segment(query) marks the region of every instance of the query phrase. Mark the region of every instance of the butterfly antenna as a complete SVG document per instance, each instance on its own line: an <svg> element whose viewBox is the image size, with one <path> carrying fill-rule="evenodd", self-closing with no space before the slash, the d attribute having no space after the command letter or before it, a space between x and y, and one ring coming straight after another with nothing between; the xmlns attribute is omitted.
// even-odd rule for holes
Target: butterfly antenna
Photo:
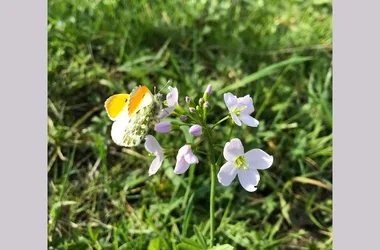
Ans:
<svg viewBox="0 0 380 250"><path fill-rule="evenodd" d="M169 80L159 91L157 94L159 94L166 86L172 82L172 80Z"/></svg>

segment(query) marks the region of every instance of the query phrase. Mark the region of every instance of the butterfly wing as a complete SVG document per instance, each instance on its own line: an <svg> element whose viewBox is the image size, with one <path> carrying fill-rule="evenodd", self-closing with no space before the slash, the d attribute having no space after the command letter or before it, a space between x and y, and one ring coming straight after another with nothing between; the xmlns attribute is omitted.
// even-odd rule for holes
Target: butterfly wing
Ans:
<svg viewBox="0 0 380 250"><path fill-rule="evenodd" d="M131 147L139 145L147 133L150 125L156 114L159 107L152 94L149 89L144 86L140 86L133 91L130 95L127 105L127 112L124 112L118 116L112 126L111 132L111 136L114 142L118 145L127 147Z"/></svg>
<svg viewBox="0 0 380 250"><path fill-rule="evenodd" d="M129 117L131 117L135 114L141 109L147 106L148 106L152 105L154 101L154 97L148 88L144 86L139 86L131 93L130 98L128 104L128 113Z"/></svg>
<svg viewBox="0 0 380 250"><path fill-rule="evenodd" d="M130 95L128 94L115 94L117 95L113 95L106 100L104 105L108 115L111 120L114 121L120 116L127 106L130 98Z"/></svg>
<svg viewBox="0 0 380 250"><path fill-rule="evenodd" d="M151 104L153 105L148 105L140 109L131 117L124 115L116 120L112 125L111 136L115 143L121 146L127 147L131 147L139 145L149 130L149 126L154 118L155 110L155 105Z"/></svg>

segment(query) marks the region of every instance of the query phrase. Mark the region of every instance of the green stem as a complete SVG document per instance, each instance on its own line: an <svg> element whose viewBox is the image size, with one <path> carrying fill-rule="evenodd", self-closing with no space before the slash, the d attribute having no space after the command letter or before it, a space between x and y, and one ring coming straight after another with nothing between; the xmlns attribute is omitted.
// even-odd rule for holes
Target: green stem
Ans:
<svg viewBox="0 0 380 250"><path fill-rule="evenodd" d="M223 151L222 151L215 164L211 163L215 161L213 149L212 136L211 138L210 130L207 129L207 133L206 133L210 149L210 154L212 155L209 157L213 159L213 160L210 159L210 170L211 178L210 199L210 247L213 247L214 240L215 234L215 194L216 176L217 178L216 171L216 166L219 166L222 159L223 153ZM231 124L231 126L228 138L231 139L232 133L234 128L234 124Z"/></svg>
<svg viewBox="0 0 380 250"><path fill-rule="evenodd" d="M195 166L191 166L189 171L190 171L188 183L186 191L184 200L183 205L183 209L185 208L188 202L188 199L190 195L191 191L191 187L194 179L195 171Z"/></svg>
<svg viewBox="0 0 380 250"><path fill-rule="evenodd" d="M231 140L232 133L235 126L233 125L235 124L231 124L230 130L228 138L228 140Z"/></svg>
<svg viewBox="0 0 380 250"><path fill-rule="evenodd" d="M207 139L209 147L210 152L209 157L211 181L210 192L210 247L213 247L214 243L215 231L215 197L216 175L216 165L214 164L215 160L214 150L213 145L211 133L209 128L205 127Z"/></svg>
<svg viewBox="0 0 380 250"><path fill-rule="evenodd" d="M228 119L229 119L230 116L228 114L227 116L220 120L211 127L211 130L213 130L215 126L219 125L219 124Z"/></svg>
<svg viewBox="0 0 380 250"><path fill-rule="evenodd" d="M214 243L215 225L215 196L216 172L216 168L214 164L210 164L211 183L210 192L210 247L213 247Z"/></svg>

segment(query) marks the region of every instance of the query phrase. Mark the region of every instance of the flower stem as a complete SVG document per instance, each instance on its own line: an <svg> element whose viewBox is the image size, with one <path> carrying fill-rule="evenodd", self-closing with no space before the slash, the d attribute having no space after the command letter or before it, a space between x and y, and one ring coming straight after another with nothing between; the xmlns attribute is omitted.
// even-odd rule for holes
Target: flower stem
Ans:
<svg viewBox="0 0 380 250"><path fill-rule="evenodd" d="M211 127L211 130L215 128L213 127L215 127L224 121L230 118L230 117L228 114L227 116L223 118L216 123Z"/></svg>
<svg viewBox="0 0 380 250"><path fill-rule="evenodd" d="M210 164L211 183L210 190L210 247L213 247L214 242L215 226L215 194L216 174L216 167L214 164Z"/></svg>
<svg viewBox="0 0 380 250"><path fill-rule="evenodd" d="M212 128L210 129L207 128L206 131L207 140L209 145L210 155L209 162L210 160L210 173L211 177L210 196L210 247L213 247L215 235L215 196L216 176L217 178L216 171L216 166L219 165L223 155L223 151L220 155L217 160L215 164L212 162L215 162L215 157L213 149L213 145L211 133ZM231 139L232 134L234 127L232 123L231 126L228 138ZM225 118L220 121L227 119Z"/></svg>
<svg viewBox="0 0 380 250"><path fill-rule="evenodd" d="M210 247L213 247L215 234L215 197L216 175L216 169L215 160L214 147L210 130L209 128L205 127L205 130L207 138L209 149L210 155L209 153L210 173L211 182L210 187Z"/></svg>

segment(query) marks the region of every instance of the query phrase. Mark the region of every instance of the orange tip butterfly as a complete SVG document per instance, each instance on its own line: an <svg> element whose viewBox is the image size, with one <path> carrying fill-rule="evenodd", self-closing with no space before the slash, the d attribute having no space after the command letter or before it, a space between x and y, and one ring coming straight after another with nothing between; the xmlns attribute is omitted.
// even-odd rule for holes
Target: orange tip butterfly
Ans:
<svg viewBox="0 0 380 250"><path fill-rule="evenodd" d="M162 108L161 95L157 94L153 95L147 87L143 86L139 86L133 90L131 94L114 94L105 101L105 108L109 117L113 122L111 130L111 135L112 139L117 145L127 147L133 147L139 145L148 132L150 123L156 119Z"/></svg>

